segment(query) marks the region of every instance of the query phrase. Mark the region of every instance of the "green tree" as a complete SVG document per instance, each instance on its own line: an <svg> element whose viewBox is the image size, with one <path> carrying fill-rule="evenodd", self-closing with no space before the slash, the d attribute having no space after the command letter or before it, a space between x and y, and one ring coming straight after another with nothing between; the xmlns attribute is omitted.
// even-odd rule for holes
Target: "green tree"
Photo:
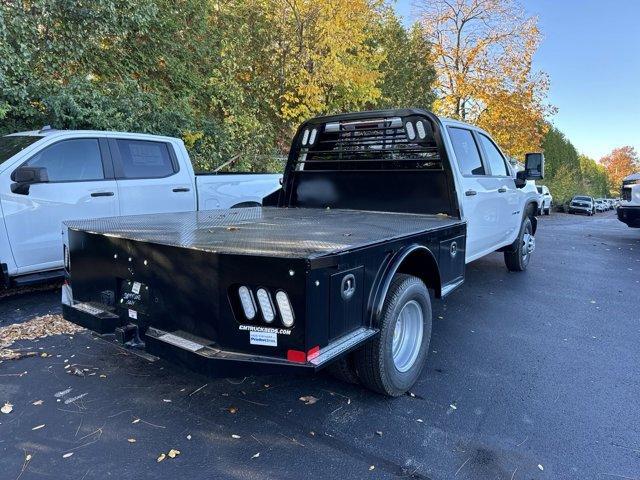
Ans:
<svg viewBox="0 0 640 480"><path fill-rule="evenodd" d="M295 127L309 116L381 106L429 106L432 100L431 85L433 72L426 58L428 47L416 28L408 32L381 0L120 0L9 0L0 2L0 134L36 128L48 123L57 128L89 128L133 131L182 136L199 169L211 169L242 152L234 165L240 169L279 168L273 158L287 149ZM388 40L380 33L382 29L394 35Z"/></svg>
<svg viewBox="0 0 640 480"><path fill-rule="evenodd" d="M435 98L435 94L433 86L436 78L435 70L429 58L430 52L430 46L421 26L416 23L408 31L403 25L392 9L388 8L382 12L380 23L375 30L375 44L385 57L380 66L382 76L378 84L381 92L379 100L372 106L378 108L408 108L413 107L431 109Z"/></svg>
<svg viewBox="0 0 640 480"><path fill-rule="evenodd" d="M585 193L595 197L608 197L610 189L609 181L606 168L592 159L584 155L579 155L579 159L581 168L582 190Z"/></svg>
<svg viewBox="0 0 640 480"><path fill-rule="evenodd" d="M563 203L567 201L574 195L580 192L582 184L582 176L580 162L578 152L570 141L556 128L551 125L543 139L542 146L545 157L545 178L544 182L551 190L556 203Z"/></svg>

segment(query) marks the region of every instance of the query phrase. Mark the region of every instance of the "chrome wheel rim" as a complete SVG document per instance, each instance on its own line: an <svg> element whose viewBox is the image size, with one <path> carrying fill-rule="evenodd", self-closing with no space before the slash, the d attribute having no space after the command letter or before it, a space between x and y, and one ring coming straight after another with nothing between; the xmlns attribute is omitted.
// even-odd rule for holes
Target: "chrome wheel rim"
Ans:
<svg viewBox="0 0 640 480"><path fill-rule="evenodd" d="M531 255L535 249L535 236L531 232L530 226L527 226L525 231L523 235L522 244L522 257L525 264L529 261Z"/></svg>
<svg viewBox="0 0 640 480"><path fill-rule="evenodd" d="M401 372L406 372L413 366L419 353L422 342L423 332L423 312L421 306L414 300L410 300L403 307L398 316L394 330L392 348L392 353L394 364L397 370Z"/></svg>

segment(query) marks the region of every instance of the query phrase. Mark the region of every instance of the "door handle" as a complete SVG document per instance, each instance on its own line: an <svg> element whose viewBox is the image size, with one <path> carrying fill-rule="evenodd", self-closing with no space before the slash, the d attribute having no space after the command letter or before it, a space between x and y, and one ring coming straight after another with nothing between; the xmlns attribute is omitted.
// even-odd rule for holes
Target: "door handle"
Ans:
<svg viewBox="0 0 640 480"><path fill-rule="evenodd" d="M474 190L467 190L465 193L466 196L473 196L477 195L477 192Z"/></svg>
<svg viewBox="0 0 640 480"><path fill-rule="evenodd" d="M502 187L498 189L499 194L500 193L504 193L507 192L507 188L506 187Z"/></svg>
<svg viewBox="0 0 640 480"><path fill-rule="evenodd" d="M91 193L91 197L109 197L114 196L114 192L93 192L95 193Z"/></svg>
<svg viewBox="0 0 640 480"><path fill-rule="evenodd" d="M188 188L183 187L181 188L174 188L172 191L176 193L183 192L188 192L191 190Z"/></svg>

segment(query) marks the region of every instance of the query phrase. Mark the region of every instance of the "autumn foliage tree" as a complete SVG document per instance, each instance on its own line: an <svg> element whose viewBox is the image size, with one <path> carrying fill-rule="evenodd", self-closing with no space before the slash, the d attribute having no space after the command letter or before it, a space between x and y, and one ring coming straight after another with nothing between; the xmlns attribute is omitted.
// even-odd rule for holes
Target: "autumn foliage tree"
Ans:
<svg viewBox="0 0 640 480"><path fill-rule="evenodd" d="M431 44L431 57L437 73L436 92L438 96L435 107L439 113L476 124L488 130L511 156L521 157L526 152L539 149L546 127L544 117L554 111L545 101L549 81L546 74L532 71L532 58L539 45L540 37L536 18L527 16L515 0L425 0L417 3L421 24Z"/></svg>
<svg viewBox="0 0 640 480"><path fill-rule="evenodd" d="M630 146L624 146L613 150L612 152L601 159L600 162L606 169L613 189L615 190L620 188L623 179L630 174L640 170L640 159L635 149Z"/></svg>

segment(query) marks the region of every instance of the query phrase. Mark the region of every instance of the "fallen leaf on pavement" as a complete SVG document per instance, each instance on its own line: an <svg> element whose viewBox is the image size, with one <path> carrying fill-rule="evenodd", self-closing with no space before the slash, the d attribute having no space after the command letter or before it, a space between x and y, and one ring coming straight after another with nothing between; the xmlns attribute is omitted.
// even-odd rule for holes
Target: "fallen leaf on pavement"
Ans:
<svg viewBox="0 0 640 480"><path fill-rule="evenodd" d="M376 466L372 465L369 467L369 471L371 471L375 469L375 467Z"/></svg>
<svg viewBox="0 0 640 480"><path fill-rule="evenodd" d="M161 453L157 459L157 461L158 463L162 461L166 458L166 455L163 453Z"/></svg>
<svg viewBox="0 0 640 480"><path fill-rule="evenodd" d="M168 455L170 458L174 458L181 453L180 452L180 451L175 449L171 449L168 453Z"/></svg>
<svg viewBox="0 0 640 480"><path fill-rule="evenodd" d="M538 468L542 471L544 470L543 466L540 464L538 464Z"/></svg>
<svg viewBox="0 0 640 480"><path fill-rule="evenodd" d="M45 424L41 424L41 425L36 426L32 428L32 431L38 430L45 427Z"/></svg>
<svg viewBox="0 0 640 480"><path fill-rule="evenodd" d="M377 431L375 432L378 436L382 437L383 433L382 431Z"/></svg>
<svg viewBox="0 0 640 480"><path fill-rule="evenodd" d="M235 439L240 439L241 437L241 436L236 434L232 434L231 437Z"/></svg>
<svg viewBox="0 0 640 480"><path fill-rule="evenodd" d="M141 421L139 420L141 419L137 418L133 420L132 423L133 424L139 423Z"/></svg>
<svg viewBox="0 0 640 480"><path fill-rule="evenodd" d="M37 400L32 403L32 405L37 406L41 405L43 404L43 400Z"/></svg>
<svg viewBox="0 0 640 480"><path fill-rule="evenodd" d="M191 434L188 434L186 438L188 439L186 440L191 440L192 437Z"/></svg>
<svg viewBox="0 0 640 480"><path fill-rule="evenodd" d="M75 452L70 452L66 453L61 457L66 458L67 458L71 457L74 453Z"/></svg>
<svg viewBox="0 0 640 480"><path fill-rule="evenodd" d="M319 399L313 396L303 396L298 399L302 401L307 405L310 405L315 404L318 400Z"/></svg>
<svg viewBox="0 0 640 480"><path fill-rule="evenodd" d="M76 367L71 367L68 371L67 369L67 373L73 375L83 377L85 376L85 373L80 369Z"/></svg>
<svg viewBox="0 0 640 480"><path fill-rule="evenodd" d="M7 402L0 408L0 411L5 414L11 413L13 410L13 405Z"/></svg>
<svg viewBox="0 0 640 480"><path fill-rule="evenodd" d="M136 443L136 439L134 438L129 438L126 440L130 443Z"/></svg>
<svg viewBox="0 0 640 480"><path fill-rule="evenodd" d="M228 412L232 414L236 414L238 412L238 408L234 406L230 406L228 409Z"/></svg>
<svg viewBox="0 0 640 480"><path fill-rule="evenodd" d="M254 454L251 458L258 458L260 455L259 451L258 453Z"/></svg>

